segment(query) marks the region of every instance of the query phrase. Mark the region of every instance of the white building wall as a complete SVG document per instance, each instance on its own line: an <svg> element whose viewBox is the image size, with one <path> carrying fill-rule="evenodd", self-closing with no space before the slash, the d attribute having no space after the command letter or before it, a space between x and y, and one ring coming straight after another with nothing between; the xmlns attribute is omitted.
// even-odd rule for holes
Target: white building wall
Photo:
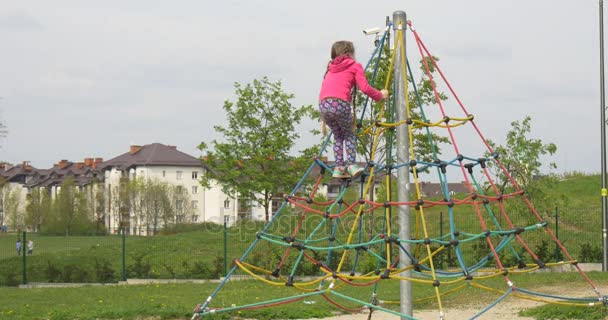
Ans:
<svg viewBox="0 0 608 320"><path fill-rule="evenodd" d="M201 177L204 173L204 168L194 166L190 167L178 166L137 166L128 172L130 178L158 179L159 180L175 186L180 185L187 191L192 201L197 201L197 207L195 210L196 222L211 222L221 224L224 222L224 216L228 216L228 221L230 225L235 222L237 218L237 200L223 193L220 187L212 183L211 188L207 189L201 186L199 182ZM105 178L106 189L111 186L113 194L116 186L119 186L122 173L114 168L105 172ZM111 208L112 231L118 224L118 208ZM228 203L224 202L229 199Z"/></svg>

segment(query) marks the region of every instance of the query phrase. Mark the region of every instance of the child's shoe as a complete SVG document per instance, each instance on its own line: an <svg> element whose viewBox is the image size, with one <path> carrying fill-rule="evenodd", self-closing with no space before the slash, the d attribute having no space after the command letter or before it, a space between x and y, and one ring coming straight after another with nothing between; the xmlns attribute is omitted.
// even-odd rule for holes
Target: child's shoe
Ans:
<svg viewBox="0 0 608 320"><path fill-rule="evenodd" d="M337 167L334 167L332 175L333 178L348 178L349 176L344 167L340 166L335 166Z"/></svg>
<svg viewBox="0 0 608 320"><path fill-rule="evenodd" d="M355 178L356 177L361 174L364 170L365 169L361 168L355 164L350 164L352 165L349 165L347 170L351 177Z"/></svg>

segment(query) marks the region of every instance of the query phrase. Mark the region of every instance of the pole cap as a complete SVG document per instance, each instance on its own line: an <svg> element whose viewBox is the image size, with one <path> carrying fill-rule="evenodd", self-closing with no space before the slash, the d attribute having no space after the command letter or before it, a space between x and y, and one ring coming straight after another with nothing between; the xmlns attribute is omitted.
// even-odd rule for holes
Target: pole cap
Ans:
<svg viewBox="0 0 608 320"><path fill-rule="evenodd" d="M393 14L393 29L396 30L405 30L407 27L407 20L405 11L404 11L398 10L400 11L395 11Z"/></svg>

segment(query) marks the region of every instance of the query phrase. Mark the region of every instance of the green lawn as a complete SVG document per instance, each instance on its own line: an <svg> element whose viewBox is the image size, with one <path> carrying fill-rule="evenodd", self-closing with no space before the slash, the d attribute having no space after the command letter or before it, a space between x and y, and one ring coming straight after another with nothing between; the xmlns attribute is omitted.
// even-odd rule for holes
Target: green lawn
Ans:
<svg viewBox="0 0 608 320"><path fill-rule="evenodd" d="M26 319L30 320L43 319L59 320L68 319L136 319L143 316L158 317L162 319L189 319L193 308L196 304L204 301L217 284L208 283L204 284L176 284L116 286L88 286L77 288L54 288L32 289L0 288L0 318L9 320ZM297 295L302 292L283 286L270 286L257 281L233 281L228 283L212 302L211 307L229 307L233 304L240 305L265 301L276 298ZM206 319L226 319L236 315L247 318L270 319L293 319L331 316L337 309L319 296L280 306L255 310L235 311L229 314L220 314ZM573 281L582 286L579 274L571 273L557 274L539 273L511 277L517 286L532 289L558 286L563 289L563 296L568 294L568 287ZM479 304L487 305L496 299L501 295L465 287L464 291L444 298L444 307L452 307L465 304L471 304L480 309ZM566 317L568 313L584 311L585 316L577 319L599 319L598 315L606 315L601 308L570 308L551 306L549 311L540 308L539 320L550 312L557 319L571 319ZM387 281L381 283L378 289L380 300L398 300L398 281ZM371 293L371 287L349 287L339 290L356 298L368 301ZM434 294L431 286L414 284L415 299ZM608 285L608 275L603 273L590 273L590 276L604 288ZM502 277L482 282L487 285L507 290ZM415 302L415 309L437 309L436 303L432 302ZM335 301L351 308L356 305L340 299ZM589 288L589 296L593 296L593 291ZM310 308L310 304L314 304L315 308ZM441 289L449 290L448 286Z"/></svg>

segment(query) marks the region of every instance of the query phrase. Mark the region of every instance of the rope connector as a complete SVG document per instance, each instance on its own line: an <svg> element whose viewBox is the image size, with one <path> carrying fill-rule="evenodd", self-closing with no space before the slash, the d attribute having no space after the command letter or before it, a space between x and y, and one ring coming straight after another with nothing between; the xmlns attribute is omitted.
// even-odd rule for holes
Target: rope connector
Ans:
<svg viewBox="0 0 608 320"><path fill-rule="evenodd" d="M450 240L449 244L450 246L454 246L455 247L459 245L459 240L457 239L453 239L451 240Z"/></svg>
<svg viewBox="0 0 608 320"><path fill-rule="evenodd" d="M470 194L472 200L476 200L478 197L478 196L474 191L472 194L471 192L471 196Z"/></svg>
<svg viewBox="0 0 608 320"><path fill-rule="evenodd" d="M312 204L313 202L313 201L309 196L306 200L307 204Z"/></svg>
<svg viewBox="0 0 608 320"><path fill-rule="evenodd" d="M417 202L418 205L424 205L424 200L422 199L418 199Z"/></svg>
<svg viewBox="0 0 608 320"><path fill-rule="evenodd" d="M417 161L415 160L410 160L409 164L411 168L412 167L415 167L417 165Z"/></svg>
<svg viewBox="0 0 608 320"><path fill-rule="evenodd" d="M293 278L295 277L291 276L290 276L288 280L285 284L285 286L292 287L293 287Z"/></svg>
<svg viewBox="0 0 608 320"><path fill-rule="evenodd" d="M460 233L459 231L456 231L452 234L456 237L459 237Z"/></svg>
<svg viewBox="0 0 608 320"><path fill-rule="evenodd" d="M379 277L384 280L389 279L390 279L390 271L391 270L387 269L382 273L383 274Z"/></svg>
<svg viewBox="0 0 608 320"><path fill-rule="evenodd" d="M542 260L541 261L539 257L538 259L537 257L536 262L540 269L541 267L541 269L544 268L546 266L544 262Z"/></svg>
<svg viewBox="0 0 608 320"><path fill-rule="evenodd" d="M485 237L490 237L491 235L491 231L489 230L485 230L484 233Z"/></svg>
<svg viewBox="0 0 608 320"><path fill-rule="evenodd" d="M499 153L498 152L494 152L492 155L492 156L494 159L498 159L499 157Z"/></svg>
<svg viewBox="0 0 608 320"><path fill-rule="evenodd" d="M335 241L336 239L334 235L330 235L328 238L329 241Z"/></svg>
<svg viewBox="0 0 608 320"><path fill-rule="evenodd" d="M411 118L407 118L406 120L406 124L408 125L412 125L413 123L413 119Z"/></svg>
<svg viewBox="0 0 608 320"><path fill-rule="evenodd" d="M479 165L480 163L481 168L486 168L486 163L487 159L483 158L479 158L478 161Z"/></svg>
<svg viewBox="0 0 608 320"><path fill-rule="evenodd" d="M472 174L473 173L473 169L474 165L473 163L468 163L464 165L464 166L467 170L469 174Z"/></svg>
<svg viewBox="0 0 608 320"><path fill-rule="evenodd" d="M482 203L485 205L487 205L491 202L487 199L483 199Z"/></svg>
<svg viewBox="0 0 608 320"><path fill-rule="evenodd" d="M449 123L450 119L448 116L444 116L446 117L443 117L442 121L447 124Z"/></svg>
<svg viewBox="0 0 608 320"><path fill-rule="evenodd" d="M458 154L457 156L457 160L459 161L463 161L464 160L464 156L462 154Z"/></svg>
<svg viewBox="0 0 608 320"><path fill-rule="evenodd" d="M439 287L440 285L440 281L438 280L434 280L433 283L433 287Z"/></svg>
<svg viewBox="0 0 608 320"><path fill-rule="evenodd" d="M448 204L448 207L452 208L455 204L454 201L450 200Z"/></svg>
<svg viewBox="0 0 608 320"><path fill-rule="evenodd" d="M359 198L358 203L361 204L365 204L365 199L363 198Z"/></svg>
<svg viewBox="0 0 608 320"><path fill-rule="evenodd" d="M446 167L447 167L447 163L442 161L440 165L441 172L445 174L447 172Z"/></svg>
<svg viewBox="0 0 608 320"><path fill-rule="evenodd" d="M391 205L387 202L389 201L384 201L383 206L385 208L389 208L390 206Z"/></svg>
<svg viewBox="0 0 608 320"><path fill-rule="evenodd" d="M288 243L291 243L295 241L295 237L291 236L287 236L283 237L283 240Z"/></svg>
<svg viewBox="0 0 608 320"><path fill-rule="evenodd" d="M273 277L278 278L279 278L280 274L280 270L281 270L280 268L276 268L271 274Z"/></svg>

